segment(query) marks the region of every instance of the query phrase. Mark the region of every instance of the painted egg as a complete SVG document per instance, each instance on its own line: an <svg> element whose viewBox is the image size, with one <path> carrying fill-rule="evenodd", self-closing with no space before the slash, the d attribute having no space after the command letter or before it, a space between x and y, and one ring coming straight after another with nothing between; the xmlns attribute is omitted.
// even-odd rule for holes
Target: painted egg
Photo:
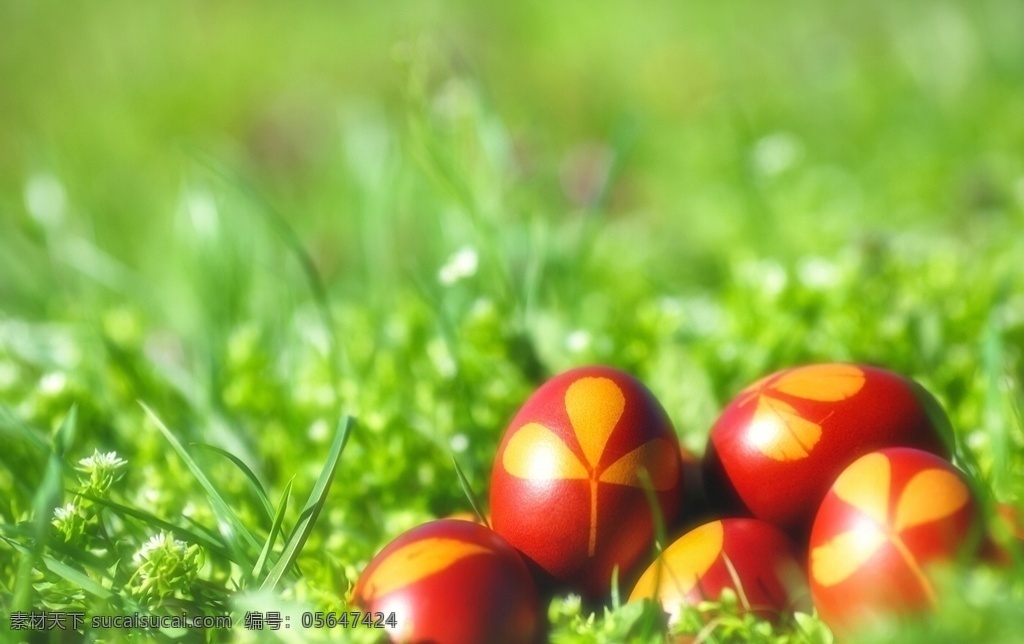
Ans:
<svg viewBox="0 0 1024 644"><path fill-rule="evenodd" d="M524 404L512 421L501 442L492 471L490 504L493 528L523 554L544 587L567 588L593 599L607 594L615 567L623 580L653 548L654 517L643 486L651 485L666 525L670 524L681 506L682 488L679 442L665 411L646 387L628 374L611 368L594 366L567 371L544 383Z"/></svg>
<svg viewBox="0 0 1024 644"><path fill-rule="evenodd" d="M490 523L490 518L489 514L485 514L482 518L472 511L458 511L443 517L446 519L467 521L488 527Z"/></svg>
<svg viewBox="0 0 1024 644"><path fill-rule="evenodd" d="M776 617L779 613L803 607L808 598L806 580L796 548L787 535L773 525L754 519L733 518L706 523L687 533L668 546L654 563L641 576L630 596L630 601L646 598L657 598L669 615L670 623L677 619L682 606L696 604L705 600L717 600L726 587L735 591L741 607L767 618Z"/></svg>
<svg viewBox="0 0 1024 644"><path fill-rule="evenodd" d="M491 530L470 521L443 519L421 525L399 536L381 550L362 573L353 591L352 602L366 611L385 616L388 634L395 641L423 641L453 643L497 642L524 643L537 641L541 627L541 608L534 582L525 564L513 548Z"/></svg>
<svg viewBox="0 0 1024 644"><path fill-rule="evenodd" d="M814 602L822 618L835 630L844 632L876 616L906 614L936 604L939 599L928 570L933 564L950 563L979 540L977 506L963 477L951 464L930 453L908 448L889 448L861 456L840 474L826 495L817 514L810 537L810 583Z"/></svg>
<svg viewBox="0 0 1024 644"><path fill-rule="evenodd" d="M779 371L748 387L729 403L711 430L704 462L706 490L717 504L773 523L796 534L805 535L824 494L843 468L865 453L889 447L916 447L948 458L952 434L948 420L937 401L917 383L884 369L848 364L817 364Z"/></svg>

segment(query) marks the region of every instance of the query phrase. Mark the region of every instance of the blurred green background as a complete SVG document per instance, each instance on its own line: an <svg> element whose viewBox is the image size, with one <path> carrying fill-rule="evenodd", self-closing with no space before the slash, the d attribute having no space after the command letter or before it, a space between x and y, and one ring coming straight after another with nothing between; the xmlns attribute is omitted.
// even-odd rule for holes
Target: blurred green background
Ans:
<svg viewBox="0 0 1024 644"><path fill-rule="evenodd" d="M453 2L303 4L113 3L98 7L45 3L3 3L6 36L0 51L0 239L0 301L9 315L38 319L133 302L161 326L198 334L254 319L280 325L310 296L279 232L289 227L338 306L353 299L384 312L428 286L433 307L443 300L449 317L462 317L474 296L487 296L529 344L544 344L544 324L592 332L606 320L628 316L630 301L664 295L697 298L683 313L726 332L714 309L741 316L754 334L734 328L727 354L754 351L761 369L798 357L864 358L905 367L924 377L951 352L936 329L945 324L977 343L982 332L950 321L960 315L984 326L1003 301L1019 317L1017 254L1024 216L1024 8L1015 2L869 2L851 6L809 1L768 8L753 2L700 5L660 2L646 4L522 3L511 6ZM437 288L436 272L461 248L480 258L480 276L461 294ZM833 291L839 318L784 298L793 286ZM887 291L886 262L894 257L904 264L907 295ZM763 303L731 301L730 286L763 285ZM581 359L549 346L540 368L548 372ZM645 362L619 346L598 356L645 370ZM876 347L843 340L858 328L883 332ZM925 355L914 357L903 333L921 334ZM795 326L789 331L767 323L776 312ZM902 306L916 317L907 328L897 314Z"/></svg>
<svg viewBox="0 0 1024 644"><path fill-rule="evenodd" d="M361 264L356 223L379 191L368 185L375 173L388 182L386 216L398 216L397 228L434 233L402 237L402 251L417 254L435 241L437 212L416 212L417 199L394 166L421 160L406 128L410 109L447 133L447 145L482 147L465 153L449 171L475 175L484 172L472 155L484 155L501 196L494 216L515 219L540 211L561 225L583 206L598 205L613 227L630 236L638 257L676 255L661 271L665 280L713 281L723 259L746 250L769 255L826 254L860 236L916 228L938 229L971 239L1020 219L1024 104L1019 2L866 2L851 6L827 2L691 4L654 1L640 8L628 3L400 3L386 8L370 2L305 4L111 3L102 8L58 3L3 3L0 178L7 221L25 236L33 226L23 200L28 178L43 173L59 179L69 202L67 224L88 233L97 246L133 266L152 264L152 245L167 242L182 189L201 154L215 157L254 185L311 241L329 279L342 278ZM21 304L45 280L8 261L4 291ZM484 130L476 142L465 130L470 120Z"/></svg>
<svg viewBox="0 0 1024 644"><path fill-rule="evenodd" d="M293 474L300 499L315 479L339 412L359 418L325 514L309 544L335 552L334 564L290 584L300 600L331 605L383 540L424 519L467 508L448 455L455 452L473 487L485 498L491 460L506 420L541 378L574 365L604 361L642 376L666 406L684 443L699 454L716 412L740 387L773 369L813 360L859 360L881 364L920 379L944 403L961 438L960 460L999 501L1024 499L1024 442L1019 411L1024 364L1024 4L1015 0L761 3L745 0L725 3L445 2L386 3L0 2L0 396L10 448L0 482L16 491L2 508L5 523L26 522L46 463L40 440L77 403L80 428L67 462L114 448L130 463L119 501L164 516L213 520L188 472L174 460L135 402L141 398L184 437L229 448L254 470L275 500ZM237 469L212 457L203 464L256 532L270 528ZM229 585L229 565L203 567L201 577ZM125 542L127 557L149 534L142 525Z"/></svg>

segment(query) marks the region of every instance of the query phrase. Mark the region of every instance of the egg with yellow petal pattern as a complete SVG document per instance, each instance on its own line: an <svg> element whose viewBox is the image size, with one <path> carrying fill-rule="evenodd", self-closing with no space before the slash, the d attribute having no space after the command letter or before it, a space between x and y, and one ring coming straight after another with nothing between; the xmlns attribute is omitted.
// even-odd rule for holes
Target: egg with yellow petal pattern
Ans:
<svg viewBox="0 0 1024 644"><path fill-rule="evenodd" d="M518 553L492 530L473 522L455 519L442 519L420 525L399 536L382 549L362 573L352 593L352 602L366 612L383 617L380 621L393 641L460 643L492 642L514 644L535 642L540 636L542 625L541 607L534 581Z"/></svg>
<svg viewBox="0 0 1024 644"><path fill-rule="evenodd" d="M627 579L653 547L655 518L644 488L648 485L657 500L656 510L667 526L674 519L682 500L680 445L668 416L650 391L634 377L613 368L594 366L566 371L543 384L524 404L510 424L499 447L492 471L490 504L493 529L522 553L543 587L576 591L593 600L608 594L614 569L618 568L619 579Z"/></svg>
<svg viewBox="0 0 1024 644"><path fill-rule="evenodd" d="M782 613L808 607L808 593L805 574L796 546L785 533L769 523L754 519L732 518L706 523L688 532L667 547L642 575L630 595L630 601L648 598L658 600L669 615L670 623L676 620L683 606L697 604L703 600L718 601L724 589L735 591L741 610L748 610L768 619L776 618Z"/></svg>
<svg viewBox="0 0 1024 644"><path fill-rule="evenodd" d="M948 458L953 435L947 417L938 402L916 382L881 368L850 364L828 363L802 366L773 373L745 389L729 403L712 428L704 460L705 487L716 506L766 520L804 539L821 501L836 476L856 458L871 451L891 447L914 447Z"/></svg>
<svg viewBox="0 0 1024 644"><path fill-rule="evenodd" d="M840 474L825 497L814 521L809 544L809 576L813 599L820 616L835 630L845 633L880 616L902 615L938 605L940 601L930 569L937 564L951 564L961 556L971 555L981 541L979 516L976 503L962 475L950 463L928 452L907 448L890 448L863 455Z"/></svg>

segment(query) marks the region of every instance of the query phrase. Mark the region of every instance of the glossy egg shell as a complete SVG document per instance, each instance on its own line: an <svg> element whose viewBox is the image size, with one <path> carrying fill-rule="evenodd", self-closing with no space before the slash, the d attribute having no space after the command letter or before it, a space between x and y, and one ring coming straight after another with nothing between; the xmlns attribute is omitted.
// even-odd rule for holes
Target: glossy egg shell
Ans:
<svg viewBox="0 0 1024 644"><path fill-rule="evenodd" d="M388 629L388 635L395 641L451 643L528 643L537 641L541 627L541 609L534 581L521 558L512 547L491 530L472 522L453 519L442 519L421 525L399 536L381 550L362 573L352 593L352 603L369 612L395 613L397 627Z"/></svg>
<svg viewBox="0 0 1024 644"><path fill-rule="evenodd" d="M711 430L704 461L705 487L718 505L774 523L796 535L805 536L825 492L844 467L865 453L888 447L916 447L948 458L951 435L948 420L935 399L915 382L889 371L872 367L835 363L810 365L777 372L748 387L729 403Z"/></svg>
<svg viewBox="0 0 1024 644"><path fill-rule="evenodd" d="M678 440L666 413L650 391L634 377L616 369L595 366L573 369L546 382L528 399L511 422L498 449L492 472L490 495L492 527L522 553L545 588L568 589L594 599L608 594L613 571L618 566L620 579L626 579L653 547L654 521L644 489L644 471L653 488L665 523L669 526L680 508L683 488Z"/></svg>
<svg viewBox="0 0 1024 644"><path fill-rule="evenodd" d="M928 452L906 448L889 448L864 455L843 471L825 496L815 520L809 543L809 576L813 599L821 617L834 629L843 633L877 616L907 614L939 602L928 568L934 564L951 563L978 545L980 524L976 503L962 475L948 462Z"/></svg>
<svg viewBox="0 0 1024 644"><path fill-rule="evenodd" d="M467 521L485 526L490 526L490 518L489 514L485 514L481 519L475 512L467 511L459 511L442 518L452 520L458 520Z"/></svg>
<svg viewBox="0 0 1024 644"><path fill-rule="evenodd" d="M693 605L705 600L717 600L726 587L735 591L743 606L766 618L776 617L782 612L805 607L808 602L806 579L796 547L787 535L773 525L754 519L733 518L708 522L690 531L668 546L657 560L648 567L631 592L630 601L657 597L674 622L682 605Z"/></svg>

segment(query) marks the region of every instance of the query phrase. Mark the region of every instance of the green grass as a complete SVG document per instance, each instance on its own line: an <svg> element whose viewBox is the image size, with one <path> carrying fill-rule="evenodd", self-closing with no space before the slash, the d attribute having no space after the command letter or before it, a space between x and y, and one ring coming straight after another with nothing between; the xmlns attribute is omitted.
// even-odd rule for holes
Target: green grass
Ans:
<svg viewBox="0 0 1024 644"><path fill-rule="evenodd" d="M285 9L283 5L0 3L0 61L0 505L0 635L11 611L48 608L112 615L147 609L208 615L249 610L343 610L347 591L368 559L397 533L432 518L474 509L468 489L485 501L492 460L505 424L539 381L573 365L604 363L635 372L661 399L684 443L700 454L716 413L740 388L773 369L814 360L855 360L879 364L916 378L943 402L959 438L958 462L976 481L987 513L996 500L1024 507L1024 45L1024 9L1015 1L863 3L848 7L806 0L775 8L748 1L720 5L533 3L481 8L471 2L418 3L387 11L370 3ZM970 569L951 582L950 606L934 619L900 626L899 640L1012 640L1020 631L1024 581L1019 565L1004 570ZM570 596L550 606L554 642L660 640L657 616L643 604L612 605L592 616ZM729 612L703 633L713 641L823 641L828 632L810 615L776 627Z"/></svg>

